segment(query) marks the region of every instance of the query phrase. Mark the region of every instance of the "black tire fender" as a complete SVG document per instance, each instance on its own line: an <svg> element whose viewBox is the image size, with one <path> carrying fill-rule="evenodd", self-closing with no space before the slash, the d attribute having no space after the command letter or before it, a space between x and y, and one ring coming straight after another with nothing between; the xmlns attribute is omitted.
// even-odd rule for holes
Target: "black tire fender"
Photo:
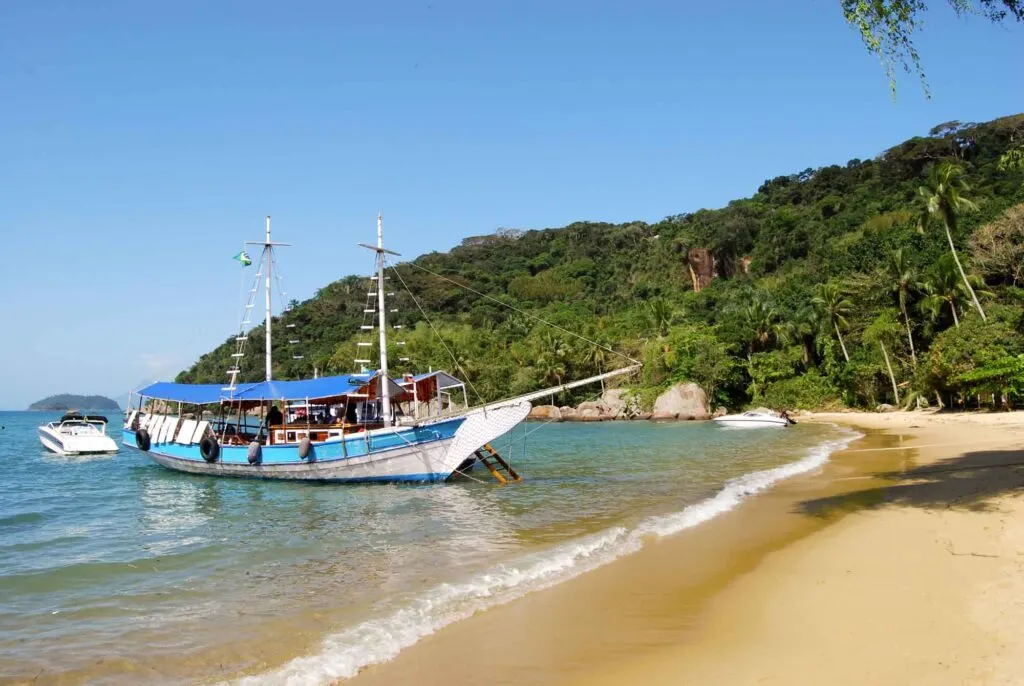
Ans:
<svg viewBox="0 0 1024 686"><path fill-rule="evenodd" d="M205 461L209 463L216 462L219 457L220 449L219 444L215 438L208 436L201 440L200 445L200 451Z"/></svg>
<svg viewBox="0 0 1024 686"><path fill-rule="evenodd" d="M141 429L136 432L136 445L139 450L148 451L151 445L151 437L146 429Z"/></svg>

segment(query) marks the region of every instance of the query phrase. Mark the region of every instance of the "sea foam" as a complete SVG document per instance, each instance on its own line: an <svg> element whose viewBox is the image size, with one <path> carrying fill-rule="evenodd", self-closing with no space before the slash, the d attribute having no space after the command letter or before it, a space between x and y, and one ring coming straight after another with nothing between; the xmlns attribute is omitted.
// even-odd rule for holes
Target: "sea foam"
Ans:
<svg viewBox="0 0 1024 686"><path fill-rule="evenodd" d="M861 434L850 435L814 446L803 459L774 468L751 472L727 481L715 495L671 514L648 517L632 528L615 527L539 552L528 554L459 583L443 583L424 593L408 605L387 616L371 619L327 637L317 654L294 659L277 670L243 679L239 683L245 686L272 684L302 686L326 683L336 679L352 677L367 666L388 661L423 638L446 626L476 613L573 578L640 549L646 538L668 536L698 525L734 508L745 499L766 489L777 482L818 468L826 463L831 453L844 448Z"/></svg>

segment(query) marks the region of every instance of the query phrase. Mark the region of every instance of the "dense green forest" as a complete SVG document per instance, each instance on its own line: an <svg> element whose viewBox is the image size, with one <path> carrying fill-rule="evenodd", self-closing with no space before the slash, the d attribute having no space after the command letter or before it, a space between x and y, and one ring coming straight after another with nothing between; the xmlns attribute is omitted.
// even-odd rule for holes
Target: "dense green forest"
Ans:
<svg viewBox="0 0 1024 686"><path fill-rule="evenodd" d="M394 371L443 367L468 377L474 394L485 400L509 396L628 364L627 356L644 362L642 374L629 381L644 406L671 383L689 379L702 385L717 404L735 407L750 404L790 407L908 405L1024 402L1024 114L980 124L948 122L867 160L858 160L766 180L753 195L722 208L670 216L655 224L578 222L557 230L507 231L467 239L448 253L430 253L388 271L397 311L390 323L401 325L390 359L409 358ZM355 359L372 357L372 348L361 348L368 284L366 277L349 276L330 284L274 320L276 327L289 323L303 342L303 360L294 360L285 335L275 342L275 375L285 378L352 371ZM224 382L234 349L233 336L178 377L187 382ZM243 379L262 379L262 356L252 352L242 359ZM622 353L618 355L535 321L535 315ZM262 328L251 331L249 351L263 350ZM469 292L433 274L467 284L480 293ZM480 294L517 306L522 313L505 308Z"/></svg>
<svg viewBox="0 0 1024 686"><path fill-rule="evenodd" d="M32 403L27 409L31 411L65 411L74 409L81 410L106 410L119 411L120 407L117 402L104 396L94 395L56 394Z"/></svg>

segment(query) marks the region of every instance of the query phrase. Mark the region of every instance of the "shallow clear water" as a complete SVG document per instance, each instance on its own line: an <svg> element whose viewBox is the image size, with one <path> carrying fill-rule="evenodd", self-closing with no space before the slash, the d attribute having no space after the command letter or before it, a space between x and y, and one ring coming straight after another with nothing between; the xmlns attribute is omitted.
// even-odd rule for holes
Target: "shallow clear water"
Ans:
<svg viewBox="0 0 1024 686"><path fill-rule="evenodd" d="M317 635L302 642L304 655L252 681L318 683L388 657L429 633L472 612L571 577L641 547L643 536L668 534L700 523L782 478L814 468L849 436L837 428L799 425L785 429L727 430L708 423L653 424L648 422L524 425L497 445L524 477L524 483L503 487L467 480L449 484L342 486L251 481L182 475L157 467L131 447L112 457L60 457L47 453L36 439L36 427L58 416L44 413L0 413L0 468L4 476L0 508L0 679L44 676L125 684L138 680L174 682L253 669L264 657L259 641L290 641L283 627L301 626ZM487 471L477 467L473 478L488 481Z"/></svg>

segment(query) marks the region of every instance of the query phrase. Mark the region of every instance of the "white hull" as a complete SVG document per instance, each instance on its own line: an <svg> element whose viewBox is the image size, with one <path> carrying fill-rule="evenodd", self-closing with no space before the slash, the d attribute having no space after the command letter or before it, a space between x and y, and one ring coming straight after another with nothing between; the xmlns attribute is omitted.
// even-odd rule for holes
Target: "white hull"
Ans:
<svg viewBox="0 0 1024 686"><path fill-rule="evenodd" d="M39 427L39 436L41 444L48 450L60 455L72 455L118 453L118 446L114 440L105 434L87 435L72 435L64 434L48 425Z"/></svg>
<svg viewBox="0 0 1024 686"><path fill-rule="evenodd" d="M294 465L243 465L218 462L213 464L161 454L158 447L146 453L153 461L167 468L195 474L273 479L348 482L391 481L439 481L445 479L460 466L463 460L446 459L453 439L426 444L401 447L391 450L362 457Z"/></svg>
<svg viewBox="0 0 1024 686"><path fill-rule="evenodd" d="M741 415L728 415L721 417L715 418L714 421L717 425L729 428L785 428L788 424L787 420L769 415L760 415L745 414Z"/></svg>
<svg viewBox="0 0 1024 686"><path fill-rule="evenodd" d="M342 440L314 444L313 457L309 459L289 458L297 453L297 443L265 447L263 463L249 464L247 458L247 446L223 446L218 461L208 462L198 455L198 446L167 442L155 444L145 453L155 462L170 469L194 474L269 479L343 482L396 482L407 481L420 482L443 481L486 444L505 434L524 420L531 408L530 402L470 411L452 436L415 443L411 441L374 450L367 454L353 455L342 448ZM355 442L382 440L409 427L373 430L368 437L356 437ZM135 445L136 433L126 428L124 435L125 445ZM274 452L284 456L275 459Z"/></svg>

